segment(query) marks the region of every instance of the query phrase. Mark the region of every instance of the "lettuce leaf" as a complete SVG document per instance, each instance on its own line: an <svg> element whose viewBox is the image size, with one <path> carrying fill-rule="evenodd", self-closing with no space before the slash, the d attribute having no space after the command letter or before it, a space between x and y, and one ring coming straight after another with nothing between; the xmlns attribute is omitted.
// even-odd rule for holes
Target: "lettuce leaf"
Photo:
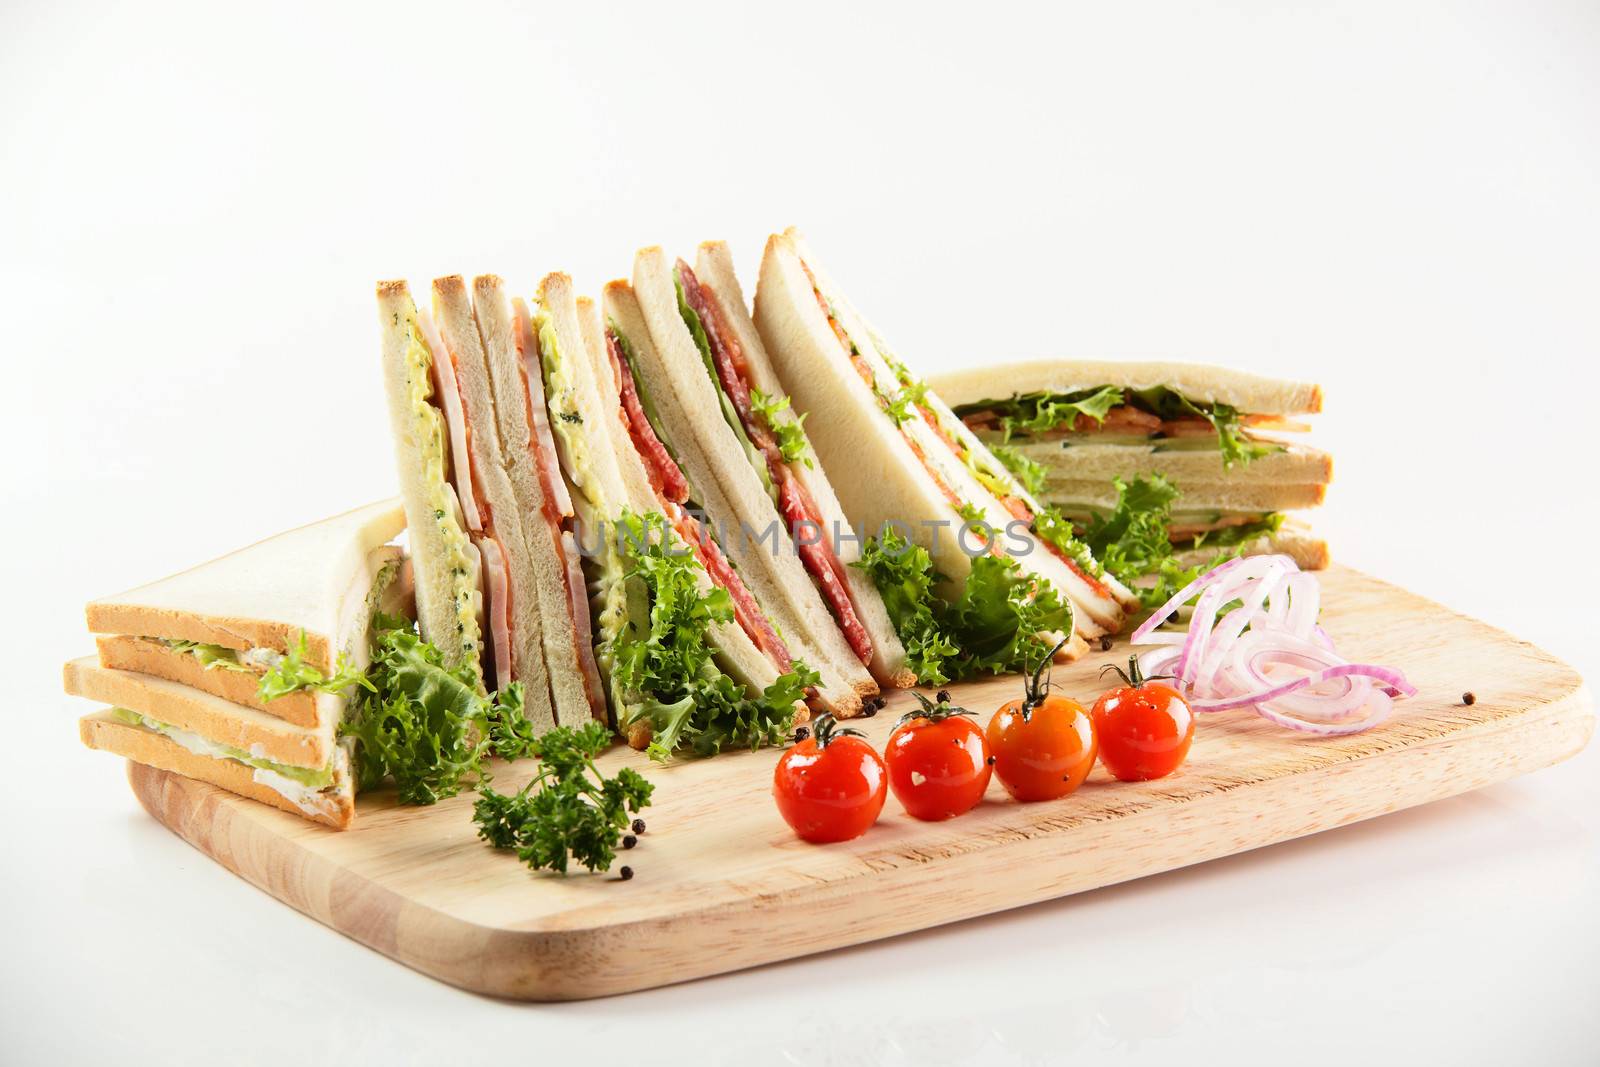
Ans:
<svg viewBox="0 0 1600 1067"><path fill-rule="evenodd" d="M1015 448L1007 445L995 444L990 447L991 453L1013 474L1028 493L1036 496L1043 491L1047 477L1047 471L1044 465L1028 458Z"/></svg>
<svg viewBox="0 0 1600 1067"><path fill-rule="evenodd" d="M487 697L478 688L478 672L465 665L452 669L444 665L442 652L419 636L413 623L406 618L378 615L372 624L372 660L351 714L341 726L340 735L355 739L354 761L359 789L372 789L393 778L401 803L428 805L458 793L465 784L487 780L486 759L493 754L512 760L530 755L536 742L532 724L524 717L524 691L520 682L513 682Z"/></svg>
<svg viewBox="0 0 1600 1067"><path fill-rule="evenodd" d="M626 726L644 720L652 729L651 757L661 761L682 750L706 757L729 747L755 748L780 742L792 731L796 704L821 678L800 660L756 697L749 696L741 685L715 665L711 625L733 620L732 597L721 587L703 593L696 582L701 568L693 555L671 537L668 521L657 512L640 516L626 511L617 520L617 543L625 547L632 577L640 580L640 591L648 601L648 626L626 628L614 641L612 682Z"/></svg>
<svg viewBox="0 0 1600 1067"><path fill-rule="evenodd" d="M1284 519L1279 513L1257 522L1198 535L1188 547L1192 549L1207 547L1218 550L1211 558L1189 567L1182 566L1168 532L1173 504L1179 494L1178 486L1158 473L1126 481L1114 479L1118 492L1118 504L1108 516L1096 515L1088 524L1082 537L1109 571L1138 594L1145 608L1156 609L1205 571L1241 554L1248 544L1264 534L1275 532Z"/></svg>
<svg viewBox="0 0 1600 1067"><path fill-rule="evenodd" d="M347 655L341 652L337 658L332 675L324 675L321 670L305 662L307 643L306 634L302 629L296 646L291 648L280 661L264 674L258 683L257 693L260 700L267 702L298 691L309 689L329 693L337 693L354 686L372 690L372 685L365 677L364 672L354 666Z"/></svg>
<svg viewBox="0 0 1600 1067"><path fill-rule="evenodd" d="M1165 387L1154 387L1133 393L1136 405L1164 419L1176 419L1188 416L1198 416L1207 420L1217 432L1219 448L1225 467L1231 467L1236 463L1243 464L1274 451L1274 446L1252 441L1245 435L1240 413L1228 404L1195 402Z"/></svg>
<svg viewBox="0 0 1600 1067"><path fill-rule="evenodd" d="M1123 402L1123 391L1112 385L1095 389L1080 390L1065 394L1041 392L1019 395L1004 401L976 405L1000 414L1003 441L1009 442L1014 435L1035 435L1059 428L1070 427L1080 415L1101 423L1109 411Z"/></svg>
<svg viewBox="0 0 1600 1067"><path fill-rule="evenodd" d="M868 542L856 566L868 572L883 598L891 620L907 651L908 665L922 684L940 684L981 674L1023 670L1035 663L1051 648L1040 633L1072 630L1072 608L1051 587L1024 573L1014 559L990 555L976 557L958 599L948 603L934 594L933 585L942 578L934 571L929 553L890 527Z"/></svg>
<svg viewBox="0 0 1600 1067"><path fill-rule="evenodd" d="M799 413L790 421L779 421L776 417L778 412L788 410L791 406L791 397L781 394L772 398L760 390L752 387L750 391L752 408L762 419L775 438L784 460L789 463L802 462L811 469L814 465L803 430L803 423L809 413Z"/></svg>
<svg viewBox="0 0 1600 1067"><path fill-rule="evenodd" d="M249 673L253 670L249 665L240 662L237 651L220 645L177 639L164 639L163 643L175 651L195 656L206 670L218 669Z"/></svg>

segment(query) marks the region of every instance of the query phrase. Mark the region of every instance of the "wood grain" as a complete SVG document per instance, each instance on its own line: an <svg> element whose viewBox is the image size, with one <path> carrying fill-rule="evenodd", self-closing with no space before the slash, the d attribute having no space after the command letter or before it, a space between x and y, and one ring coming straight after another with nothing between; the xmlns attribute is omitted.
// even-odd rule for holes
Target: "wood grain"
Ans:
<svg viewBox="0 0 1600 1067"><path fill-rule="evenodd" d="M858 841L823 848L800 843L784 827L768 797L776 751L735 753L661 768L619 745L602 766L636 765L658 785L647 832L626 859L637 875L627 883L611 875L539 876L476 840L468 795L425 809L398 807L388 793L360 797L356 829L339 834L180 776L130 763L131 785L149 813L219 863L304 913L409 966L466 989L525 1000L577 999L647 988L881 938L1074 893L1294 838L1457 794L1555 763L1580 751L1593 731L1592 699L1577 673L1538 648L1355 571L1338 568L1323 573L1326 626L1347 656L1401 666L1419 690L1384 727L1352 738L1318 739L1283 731L1244 711L1203 719L1189 760L1176 776L1152 783L1116 783L1098 769L1081 790L1060 802L1012 804L996 784L975 812L943 824L916 823L891 798L879 825ZM1018 678L1006 677L951 687L957 700L983 715L1020 690ZM1100 666L1127 657L1123 646L1056 671L1055 680L1074 696L1093 696ZM880 746L910 696L901 692L875 720L857 723ZM503 767L497 785L518 786L529 771Z"/></svg>

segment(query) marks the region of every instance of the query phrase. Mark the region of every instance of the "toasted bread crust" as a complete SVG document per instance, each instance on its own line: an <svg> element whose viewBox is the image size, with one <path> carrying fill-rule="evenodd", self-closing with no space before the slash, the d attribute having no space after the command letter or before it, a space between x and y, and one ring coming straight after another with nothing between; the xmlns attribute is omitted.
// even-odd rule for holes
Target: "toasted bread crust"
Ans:
<svg viewBox="0 0 1600 1067"><path fill-rule="evenodd" d="M195 656L171 648L153 639L115 635L98 637L96 641L101 666L113 670L133 672L171 681L274 716L299 726L314 727L318 721L316 694L307 690L291 693L268 702L260 700L257 691L263 670L240 671L223 669L209 669Z"/></svg>
<svg viewBox="0 0 1600 1067"><path fill-rule="evenodd" d="M133 762L172 772L219 787L235 794L275 807L304 819L340 830L350 829L355 819L354 783L347 767L335 774L335 787L318 794L318 806L313 810L305 810L280 793L256 781L252 769L233 760L213 758L193 753L158 733L122 722L105 712L80 718L80 738L84 746L122 756Z"/></svg>
<svg viewBox="0 0 1600 1067"><path fill-rule="evenodd" d="M327 765L335 746L335 724L309 727L298 726L172 681L133 672L103 668L93 657L84 657L64 664L63 680L65 692L142 714L152 719L280 764L313 769Z"/></svg>

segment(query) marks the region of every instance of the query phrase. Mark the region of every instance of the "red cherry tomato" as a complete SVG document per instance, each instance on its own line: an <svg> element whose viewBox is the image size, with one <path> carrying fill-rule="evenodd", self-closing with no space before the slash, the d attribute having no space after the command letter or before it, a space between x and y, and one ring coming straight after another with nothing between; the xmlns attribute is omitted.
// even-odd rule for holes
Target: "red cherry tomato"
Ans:
<svg viewBox="0 0 1600 1067"><path fill-rule="evenodd" d="M1061 695L1047 692L1048 685L1041 685L1041 675L1055 652L1044 657L1025 690L1025 696L1001 706L988 725L987 740L995 761L993 770L1012 797L1025 802L1055 799L1070 793L1080 786L1092 767L1097 755L1097 741L1093 721L1081 704Z"/></svg>
<svg viewBox="0 0 1600 1067"><path fill-rule="evenodd" d="M773 791L780 814L800 838L815 843L840 842L860 836L876 821L884 805L887 793L885 764L879 754L853 730L837 728L831 715L823 715L814 723L812 736L788 748L775 767Z"/></svg>
<svg viewBox="0 0 1600 1067"><path fill-rule="evenodd" d="M980 801L990 782L989 748L982 732L968 717L963 709L950 707L948 694L941 692L938 704L917 693L922 708L908 713L890 736L886 749L889 785L909 815L921 820L940 821L965 813Z"/></svg>
<svg viewBox="0 0 1600 1067"><path fill-rule="evenodd" d="M1113 776L1122 781L1138 781L1162 778L1177 769L1187 757L1194 733L1194 715L1181 694L1173 688L1141 678L1136 656L1131 658L1127 674L1112 666L1123 678L1125 685L1105 692L1094 704L1093 717L1100 745L1100 761Z"/></svg>

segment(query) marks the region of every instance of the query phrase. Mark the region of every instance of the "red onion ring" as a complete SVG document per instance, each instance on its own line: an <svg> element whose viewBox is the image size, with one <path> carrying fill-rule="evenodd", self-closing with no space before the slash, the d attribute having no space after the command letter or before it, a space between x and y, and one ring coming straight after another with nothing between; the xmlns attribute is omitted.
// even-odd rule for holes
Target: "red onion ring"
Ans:
<svg viewBox="0 0 1600 1067"><path fill-rule="evenodd" d="M1394 699L1414 696L1417 690L1395 668L1350 662L1339 656L1328 633L1318 624L1322 591L1314 575L1303 573L1288 556L1257 556L1227 561L1188 584L1133 632L1133 644L1155 646L1140 656L1139 665L1145 675L1166 674L1188 697L1192 711L1204 713L1247 707L1280 726L1320 736L1347 735L1371 728L1390 717ZM1184 633L1156 632L1193 599L1194 604ZM1272 666L1303 672L1291 678L1268 675Z"/></svg>

